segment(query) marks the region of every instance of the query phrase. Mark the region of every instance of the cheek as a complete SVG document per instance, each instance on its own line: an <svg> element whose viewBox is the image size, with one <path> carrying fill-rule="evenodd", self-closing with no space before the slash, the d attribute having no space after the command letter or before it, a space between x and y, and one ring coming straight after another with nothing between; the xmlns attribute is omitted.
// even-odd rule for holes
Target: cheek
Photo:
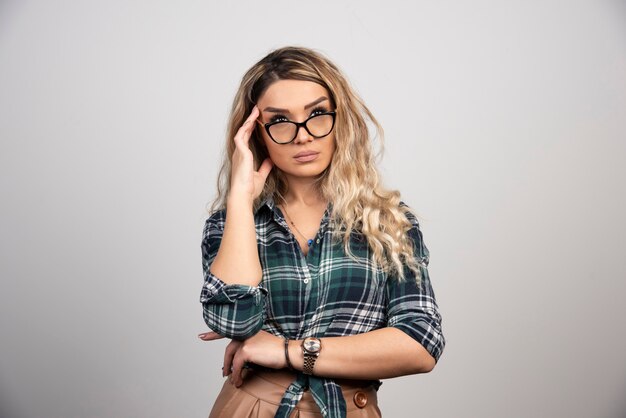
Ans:
<svg viewBox="0 0 626 418"><path fill-rule="evenodd" d="M281 146L275 143L269 139L264 138L264 145L267 153L273 162L279 162L285 158L285 150L280 148Z"/></svg>
<svg viewBox="0 0 626 418"><path fill-rule="evenodd" d="M268 156L273 160L276 158L277 154L276 145L264 132L260 132L258 142Z"/></svg>
<svg viewBox="0 0 626 418"><path fill-rule="evenodd" d="M336 146L335 137L333 136L329 142L327 146L328 148L328 150L331 154L331 159L333 158L336 151Z"/></svg>

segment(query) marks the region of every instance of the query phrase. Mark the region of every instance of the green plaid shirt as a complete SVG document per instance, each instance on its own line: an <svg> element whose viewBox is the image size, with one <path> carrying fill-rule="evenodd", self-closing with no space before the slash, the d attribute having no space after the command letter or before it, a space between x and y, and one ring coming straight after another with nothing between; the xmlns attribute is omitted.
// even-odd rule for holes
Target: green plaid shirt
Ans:
<svg viewBox="0 0 626 418"><path fill-rule="evenodd" d="M228 338L246 339L262 329L277 336L298 339L313 336L318 338L354 335L385 327L398 328L424 346L437 362L445 346L440 316L428 273L429 252L424 243L417 219L408 211L407 216L413 226L408 233L414 244L414 250L422 272L422 284L418 287L415 282L414 275L407 267L407 280L400 282L386 275L372 263L370 250L364 237L357 233L352 233L351 249L358 262L345 255L343 244L331 241L334 224L330 218L331 204L326 210L316 237L305 257L274 200L268 197L254 214L259 255L263 273L260 286L227 285L209 271L219 248L225 223L225 209L214 212L206 221L201 245L204 280L200 300L202 304L204 320L210 329ZM308 387L325 417L346 417L346 404L339 386L333 379L301 374L286 391L275 417L287 417L301 398L303 391Z"/></svg>

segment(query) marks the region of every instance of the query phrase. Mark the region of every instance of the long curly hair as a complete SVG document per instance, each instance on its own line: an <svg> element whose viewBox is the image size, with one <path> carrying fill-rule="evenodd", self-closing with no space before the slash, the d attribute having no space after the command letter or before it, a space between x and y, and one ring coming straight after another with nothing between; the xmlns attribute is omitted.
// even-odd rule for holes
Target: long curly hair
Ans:
<svg viewBox="0 0 626 418"><path fill-rule="evenodd" d="M217 196L211 205L209 212L225 208L231 182L231 162L235 147L233 138L261 96L271 84L279 80L299 80L312 81L325 87L336 110L335 136L336 148L329 167L316 178L316 186L321 197L332 203L331 221L335 224L333 239L343 242L345 252L351 257L356 259L350 250L349 242L351 233L357 232L366 238L372 253L372 261L385 272L404 281L408 269L414 272L418 285L421 280L420 260L415 257L415 246L408 233L416 221L416 216L407 205L400 205L400 193L396 190L387 190L381 184L372 145L374 138L367 126L368 119L375 129L375 136L380 140L380 155L383 150L384 133L381 126L337 66L321 54L308 48L289 46L274 50L249 69L243 77L233 102L227 130L227 142L217 183ZM254 203L254 210L270 195L280 204L289 187L285 177L279 168L273 167L267 179L263 191ZM249 144L257 169L268 155L257 125L250 138Z"/></svg>

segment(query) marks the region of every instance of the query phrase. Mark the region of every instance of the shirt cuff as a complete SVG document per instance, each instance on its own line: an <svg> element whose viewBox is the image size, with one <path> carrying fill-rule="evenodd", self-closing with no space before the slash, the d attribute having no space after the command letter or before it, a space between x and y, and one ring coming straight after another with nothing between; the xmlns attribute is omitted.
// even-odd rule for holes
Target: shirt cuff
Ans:
<svg viewBox="0 0 626 418"><path fill-rule="evenodd" d="M253 286L238 284L227 284L216 276L209 272L206 277L201 293L200 300L201 303L208 303L223 304L234 303L239 299L250 297L255 299L256 304L261 303L263 297L267 294L267 290L261 286Z"/></svg>

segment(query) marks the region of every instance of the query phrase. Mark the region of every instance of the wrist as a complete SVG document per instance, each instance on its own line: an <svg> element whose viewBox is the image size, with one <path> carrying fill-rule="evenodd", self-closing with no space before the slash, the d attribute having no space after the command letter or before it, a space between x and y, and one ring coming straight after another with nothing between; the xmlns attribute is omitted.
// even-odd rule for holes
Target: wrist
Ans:
<svg viewBox="0 0 626 418"><path fill-rule="evenodd" d="M231 193L227 196L226 203L226 208L252 208L255 199L251 196L247 196L242 193Z"/></svg>
<svg viewBox="0 0 626 418"><path fill-rule="evenodd" d="M303 366L303 353L301 347L301 340L289 340L288 347L288 351L291 364L294 370L301 371Z"/></svg>

